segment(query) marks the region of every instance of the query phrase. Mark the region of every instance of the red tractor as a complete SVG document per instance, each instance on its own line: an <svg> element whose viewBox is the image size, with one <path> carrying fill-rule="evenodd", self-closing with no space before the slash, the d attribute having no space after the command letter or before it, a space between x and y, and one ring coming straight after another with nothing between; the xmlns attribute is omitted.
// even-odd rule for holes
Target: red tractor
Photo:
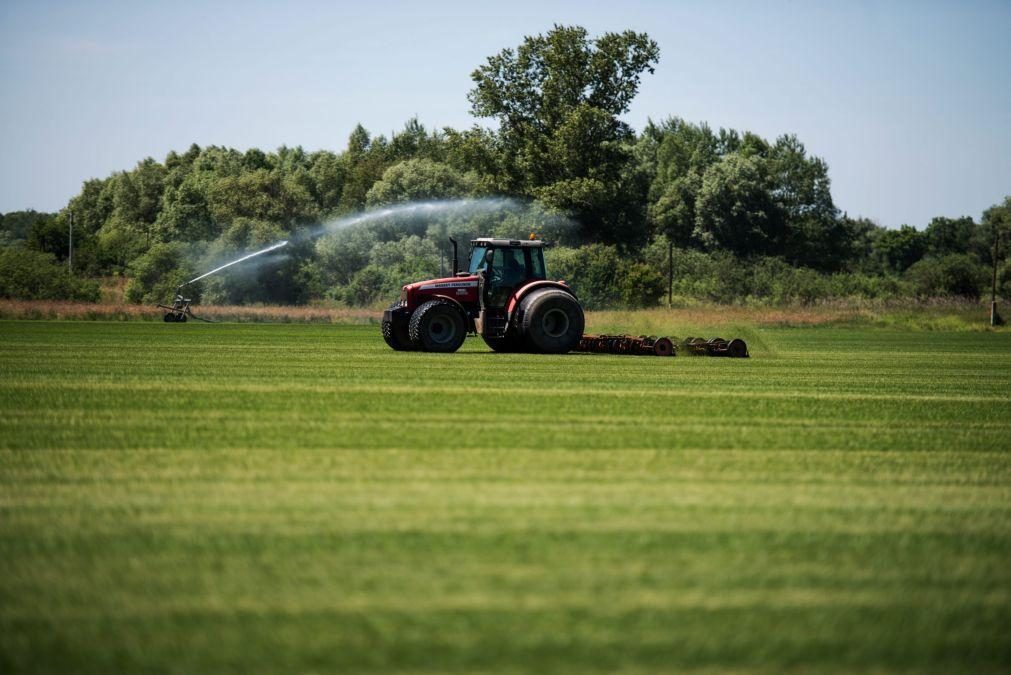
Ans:
<svg viewBox="0 0 1011 675"><path fill-rule="evenodd" d="M436 352L453 352L459 349L468 333L480 335L494 351L505 352L566 353L578 347L584 328L583 310L574 293L564 282L547 280L542 241L479 238L471 241L470 263L467 271L459 271L457 242L451 238L454 251L452 277L416 282L403 286L400 299L384 312L382 323L383 337L389 346L400 351L416 350Z"/></svg>

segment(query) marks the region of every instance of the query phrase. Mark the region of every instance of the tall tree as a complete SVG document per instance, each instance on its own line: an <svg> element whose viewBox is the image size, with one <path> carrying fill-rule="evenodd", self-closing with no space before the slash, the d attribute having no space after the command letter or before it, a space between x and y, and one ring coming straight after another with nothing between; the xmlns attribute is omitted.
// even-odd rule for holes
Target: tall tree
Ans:
<svg viewBox="0 0 1011 675"><path fill-rule="evenodd" d="M934 217L928 225L925 232L927 247L929 253L936 256L943 256L948 254L963 253L969 252L975 232L976 226L971 217L963 217L954 219L945 217Z"/></svg>
<svg viewBox="0 0 1011 675"><path fill-rule="evenodd" d="M784 230L781 254L792 264L833 271L840 269L846 264L848 258L845 246L847 231L842 224L832 198L827 164L821 158L808 156L804 145L793 135L783 135L767 151L773 198L778 205L784 220Z"/></svg>
<svg viewBox="0 0 1011 675"><path fill-rule="evenodd" d="M347 166L338 155L328 151L320 151L313 155L309 174L311 181L311 191L321 213L325 215L333 212L339 207L347 173Z"/></svg>
<svg viewBox="0 0 1011 675"><path fill-rule="evenodd" d="M633 133L619 116L627 112L644 72L653 72L660 48L646 34L627 31L590 39L585 28L556 25L545 35L528 36L517 49L504 49L471 74L476 86L469 94L473 115L497 119L506 190L539 198L549 205L572 213L585 225L587 238L626 243L643 238L646 232L640 195L635 194L643 186L631 165Z"/></svg>
<svg viewBox="0 0 1011 675"><path fill-rule="evenodd" d="M654 228L678 246L687 246L692 243L696 217L696 200L702 185L702 178L709 167L721 158L725 146L706 124L695 125L675 117L667 119L658 125L649 122L638 144L647 163L655 167L649 194L649 211L650 221Z"/></svg>
<svg viewBox="0 0 1011 675"><path fill-rule="evenodd" d="M926 240L923 233L908 225L902 225L898 230L888 229L881 232L874 243L875 252L881 259L885 268L898 272L903 272L923 257L926 251Z"/></svg>
<svg viewBox="0 0 1011 675"><path fill-rule="evenodd" d="M1009 259L1008 250L1011 246L1011 196L1007 196L1002 203L993 205L984 212L981 229L983 234L991 243L991 251L992 281L995 286L1002 281L997 278L999 265L1003 261Z"/></svg>
<svg viewBox="0 0 1011 675"><path fill-rule="evenodd" d="M0 213L0 229L6 236L6 243L28 239L36 224L42 221L50 221L54 215L29 209L24 211L11 212L5 215ZM36 246L40 250L55 252L50 248L44 248Z"/></svg>
<svg viewBox="0 0 1011 675"><path fill-rule="evenodd" d="M381 177L388 164L386 156L386 140L381 136L373 139L365 128L359 123L350 135L344 158L347 165L342 191L341 211L354 211L364 208L368 191Z"/></svg>
<svg viewBox="0 0 1011 675"><path fill-rule="evenodd" d="M698 196L694 237L707 248L728 250L743 256L778 253L782 246L783 232L783 219L781 210L772 197L767 165L761 158L733 153L710 167L704 174Z"/></svg>
<svg viewBox="0 0 1011 675"><path fill-rule="evenodd" d="M394 165L385 171L381 179L373 184L367 195L366 201L369 206L398 203L420 200L447 199L464 197L471 189L466 176L461 175L445 164L425 159L412 159Z"/></svg>

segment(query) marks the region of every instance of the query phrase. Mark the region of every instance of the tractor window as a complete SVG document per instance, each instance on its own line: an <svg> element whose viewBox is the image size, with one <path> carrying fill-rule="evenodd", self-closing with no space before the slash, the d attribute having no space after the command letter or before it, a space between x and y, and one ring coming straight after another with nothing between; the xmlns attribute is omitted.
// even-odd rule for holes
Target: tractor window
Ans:
<svg viewBox="0 0 1011 675"><path fill-rule="evenodd" d="M470 263L469 274L476 274L485 268L485 256L486 248L481 246L477 246L472 249Z"/></svg>
<svg viewBox="0 0 1011 675"><path fill-rule="evenodd" d="M526 251L528 252L530 265L530 277L536 279L546 279L546 273L543 256L543 250L539 248L527 248Z"/></svg>
<svg viewBox="0 0 1011 675"><path fill-rule="evenodd" d="M507 288L513 288L523 282L527 277L526 261L523 248L497 248L495 252L492 264L492 272L495 285Z"/></svg>
<svg viewBox="0 0 1011 675"><path fill-rule="evenodd" d="M523 249L518 247L514 248L492 248L494 252L490 268L490 275L484 291L484 298L486 306L496 308L504 307L513 290L524 282L527 278L527 272L526 257Z"/></svg>

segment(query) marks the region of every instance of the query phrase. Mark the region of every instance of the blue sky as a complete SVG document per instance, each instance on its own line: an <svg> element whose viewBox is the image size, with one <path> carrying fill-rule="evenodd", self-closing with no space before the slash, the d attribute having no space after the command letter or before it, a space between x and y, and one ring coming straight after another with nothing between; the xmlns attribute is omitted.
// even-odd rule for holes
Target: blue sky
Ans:
<svg viewBox="0 0 1011 675"><path fill-rule="evenodd" d="M891 227L906 223L923 228L932 216L977 216L1011 191L1011 2L561 2L276 2L60 2L4 0L0 11L0 210L61 208L86 179L129 168L146 155L162 160L167 152L197 143L271 149L283 145L340 150L356 122L387 136L415 114L427 126L467 127L474 123L466 98L472 70L492 54L559 23L584 25L592 34L629 29L646 32L660 44L661 60L654 76L647 75L627 119L635 128L670 115L774 136L795 132L810 151L828 161L837 206Z"/></svg>

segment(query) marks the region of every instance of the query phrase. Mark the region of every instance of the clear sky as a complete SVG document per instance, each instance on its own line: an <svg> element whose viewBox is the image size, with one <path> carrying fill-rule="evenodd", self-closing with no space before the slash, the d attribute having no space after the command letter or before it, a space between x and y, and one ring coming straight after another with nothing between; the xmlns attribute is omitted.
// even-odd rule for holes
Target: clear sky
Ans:
<svg viewBox="0 0 1011 675"><path fill-rule="evenodd" d="M923 228L933 215L976 217L1011 191L1011 2L863 2L856 0L833 2L513 1L349 2L114 2L1 1L0 15L0 211L61 209L86 179L129 168L147 155L161 160L170 149L185 150L191 143L272 149L282 145L340 150L356 122L387 136L415 114L427 126L472 126L467 99L470 72L489 56L557 23L584 25L592 34L629 29L647 32L662 48L657 73L647 76L627 118L634 128L671 115L774 136L795 132L810 151L828 161L837 206L891 227L906 223Z"/></svg>

